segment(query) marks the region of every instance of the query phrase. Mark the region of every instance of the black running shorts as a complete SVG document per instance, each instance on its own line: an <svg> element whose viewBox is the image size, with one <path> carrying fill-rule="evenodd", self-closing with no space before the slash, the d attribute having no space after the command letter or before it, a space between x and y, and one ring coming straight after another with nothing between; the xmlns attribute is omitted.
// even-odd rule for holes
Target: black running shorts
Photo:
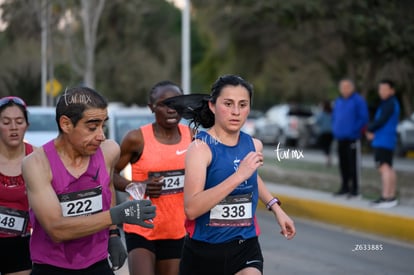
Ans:
<svg viewBox="0 0 414 275"><path fill-rule="evenodd" d="M184 238L178 239L154 240L149 240L137 234L131 233L125 233L125 237L127 249L128 253L129 252L137 248L144 248L150 251L155 254L157 260L178 259L181 257L182 249L184 241Z"/></svg>
<svg viewBox="0 0 414 275"><path fill-rule="evenodd" d="M25 270L30 270L32 267L29 248L30 236L23 237L20 236L16 237L0 238L0 274L12 273Z"/></svg>
<svg viewBox="0 0 414 275"><path fill-rule="evenodd" d="M238 240L220 244L211 244L194 240L188 237L185 239L182 258L180 264L180 275L232 275L248 267L253 267L263 272L263 258L259 242L257 237L245 240Z"/></svg>

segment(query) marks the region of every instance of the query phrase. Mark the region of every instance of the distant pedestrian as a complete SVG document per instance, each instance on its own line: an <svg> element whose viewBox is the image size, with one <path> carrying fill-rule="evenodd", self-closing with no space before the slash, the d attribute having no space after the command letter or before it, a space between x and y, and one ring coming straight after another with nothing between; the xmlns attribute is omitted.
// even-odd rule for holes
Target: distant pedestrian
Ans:
<svg viewBox="0 0 414 275"><path fill-rule="evenodd" d="M322 111L317 115L316 119L316 123L318 127L319 132L318 141L318 145L322 150L325 156L326 160L326 166L332 166L331 150L333 138L332 129L332 110L331 101L327 100L322 103Z"/></svg>
<svg viewBox="0 0 414 275"><path fill-rule="evenodd" d="M363 129L369 121L368 107L364 99L356 92L354 82L349 79L342 79L339 83L340 96L335 101L332 116L332 120L333 134L338 143L338 151L339 165L341 176L341 187L334 195L347 195L350 197L355 197L359 195L359 183L360 161L361 156L360 147L360 140ZM349 184L351 181L351 187Z"/></svg>
<svg viewBox="0 0 414 275"><path fill-rule="evenodd" d="M397 178L396 173L392 166L393 160L393 155L397 140L397 127L399 119L400 110L400 106L395 94L395 86L393 81L389 80L383 80L379 83L378 92L382 101L376 112L374 120L368 125L367 139L372 141L371 145L374 149L374 156L376 165L381 175L382 183L382 196L373 202L373 206L380 208L387 208L396 206L398 203L396 196L396 186Z"/></svg>

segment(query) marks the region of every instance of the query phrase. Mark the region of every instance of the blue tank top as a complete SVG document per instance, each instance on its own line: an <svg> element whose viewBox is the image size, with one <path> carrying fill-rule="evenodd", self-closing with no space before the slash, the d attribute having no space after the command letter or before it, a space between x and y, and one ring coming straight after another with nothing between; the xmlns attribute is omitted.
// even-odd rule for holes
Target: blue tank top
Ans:
<svg viewBox="0 0 414 275"><path fill-rule="evenodd" d="M98 212L108 210L111 202L110 177L107 171L103 154L100 148L90 158L87 170L78 178L73 177L66 169L57 152L54 145L54 140L42 146L49 161L52 174L52 180L51 184L59 199L63 216L93 215ZM108 245L109 233L107 228L94 234L73 240L57 243L52 240L37 220L32 210L30 210L30 218L33 228L30 244L31 255L33 263L46 264L69 269L82 269L107 258L108 254Z"/></svg>
<svg viewBox="0 0 414 275"><path fill-rule="evenodd" d="M259 228L255 216L258 200L257 170L249 179L243 182L235 189L221 202L211 210L194 220L186 220L186 226L187 232L193 239L210 243L223 243L235 240L241 240L251 238L259 235ZM250 152L255 150L252 137L240 131L239 143L234 146L228 146L220 142L206 132L202 131L196 135L197 142L203 142L207 144L211 150L212 156L211 163L207 168L206 181L204 189L209 189L219 184L235 172L238 168L240 161Z"/></svg>

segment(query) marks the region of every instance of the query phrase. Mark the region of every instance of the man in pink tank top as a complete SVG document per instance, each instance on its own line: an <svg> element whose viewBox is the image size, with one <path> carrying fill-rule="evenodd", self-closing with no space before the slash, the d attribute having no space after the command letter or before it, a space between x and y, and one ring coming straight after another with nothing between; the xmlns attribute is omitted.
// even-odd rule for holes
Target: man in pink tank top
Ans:
<svg viewBox="0 0 414 275"><path fill-rule="evenodd" d="M113 140L105 140L104 125L108 118L107 111L107 101L98 93L92 89L84 87L78 87L67 90L59 99L56 108L56 120L58 124L59 135L24 159L22 167L30 206L30 219L33 228L30 249L33 265L32 274L114 274L112 270L120 268L126 260L126 252L115 226L125 222L151 228L152 224L146 221L155 217L155 208L149 200L131 201L115 206L113 187L111 179L113 167L119 157L120 151L119 147ZM108 260L108 252L112 265L111 269Z"/></svg>

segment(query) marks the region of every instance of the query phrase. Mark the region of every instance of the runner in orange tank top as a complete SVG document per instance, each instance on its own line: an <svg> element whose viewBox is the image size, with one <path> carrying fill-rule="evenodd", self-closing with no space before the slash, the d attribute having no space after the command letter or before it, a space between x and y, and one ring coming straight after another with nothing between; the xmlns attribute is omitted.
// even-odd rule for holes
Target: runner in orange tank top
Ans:
<svg viewBox="0 0 414 275"><path fill-rule="evenodd" d="M181 88L169 81L163 81L158 83L150 90L148 106L155 115L155 122L128 132L121 143L121 155L118 163L115 168L114 182L116 189L123 191L131 182L118 174L128 163L132 163L132 182L146 183L146 193L157 207L156 216L153 220L154 229L146 229L130 224L124 224L124 229L129 259L129 268L130 274L144 274L177 275L185 232L184 223L185 219L183 201L184 174L186 150L192 139L192 134L188 126L179 124L181 118L176 111L165 106L162 101L168 98L182 94Z"/></svg>

